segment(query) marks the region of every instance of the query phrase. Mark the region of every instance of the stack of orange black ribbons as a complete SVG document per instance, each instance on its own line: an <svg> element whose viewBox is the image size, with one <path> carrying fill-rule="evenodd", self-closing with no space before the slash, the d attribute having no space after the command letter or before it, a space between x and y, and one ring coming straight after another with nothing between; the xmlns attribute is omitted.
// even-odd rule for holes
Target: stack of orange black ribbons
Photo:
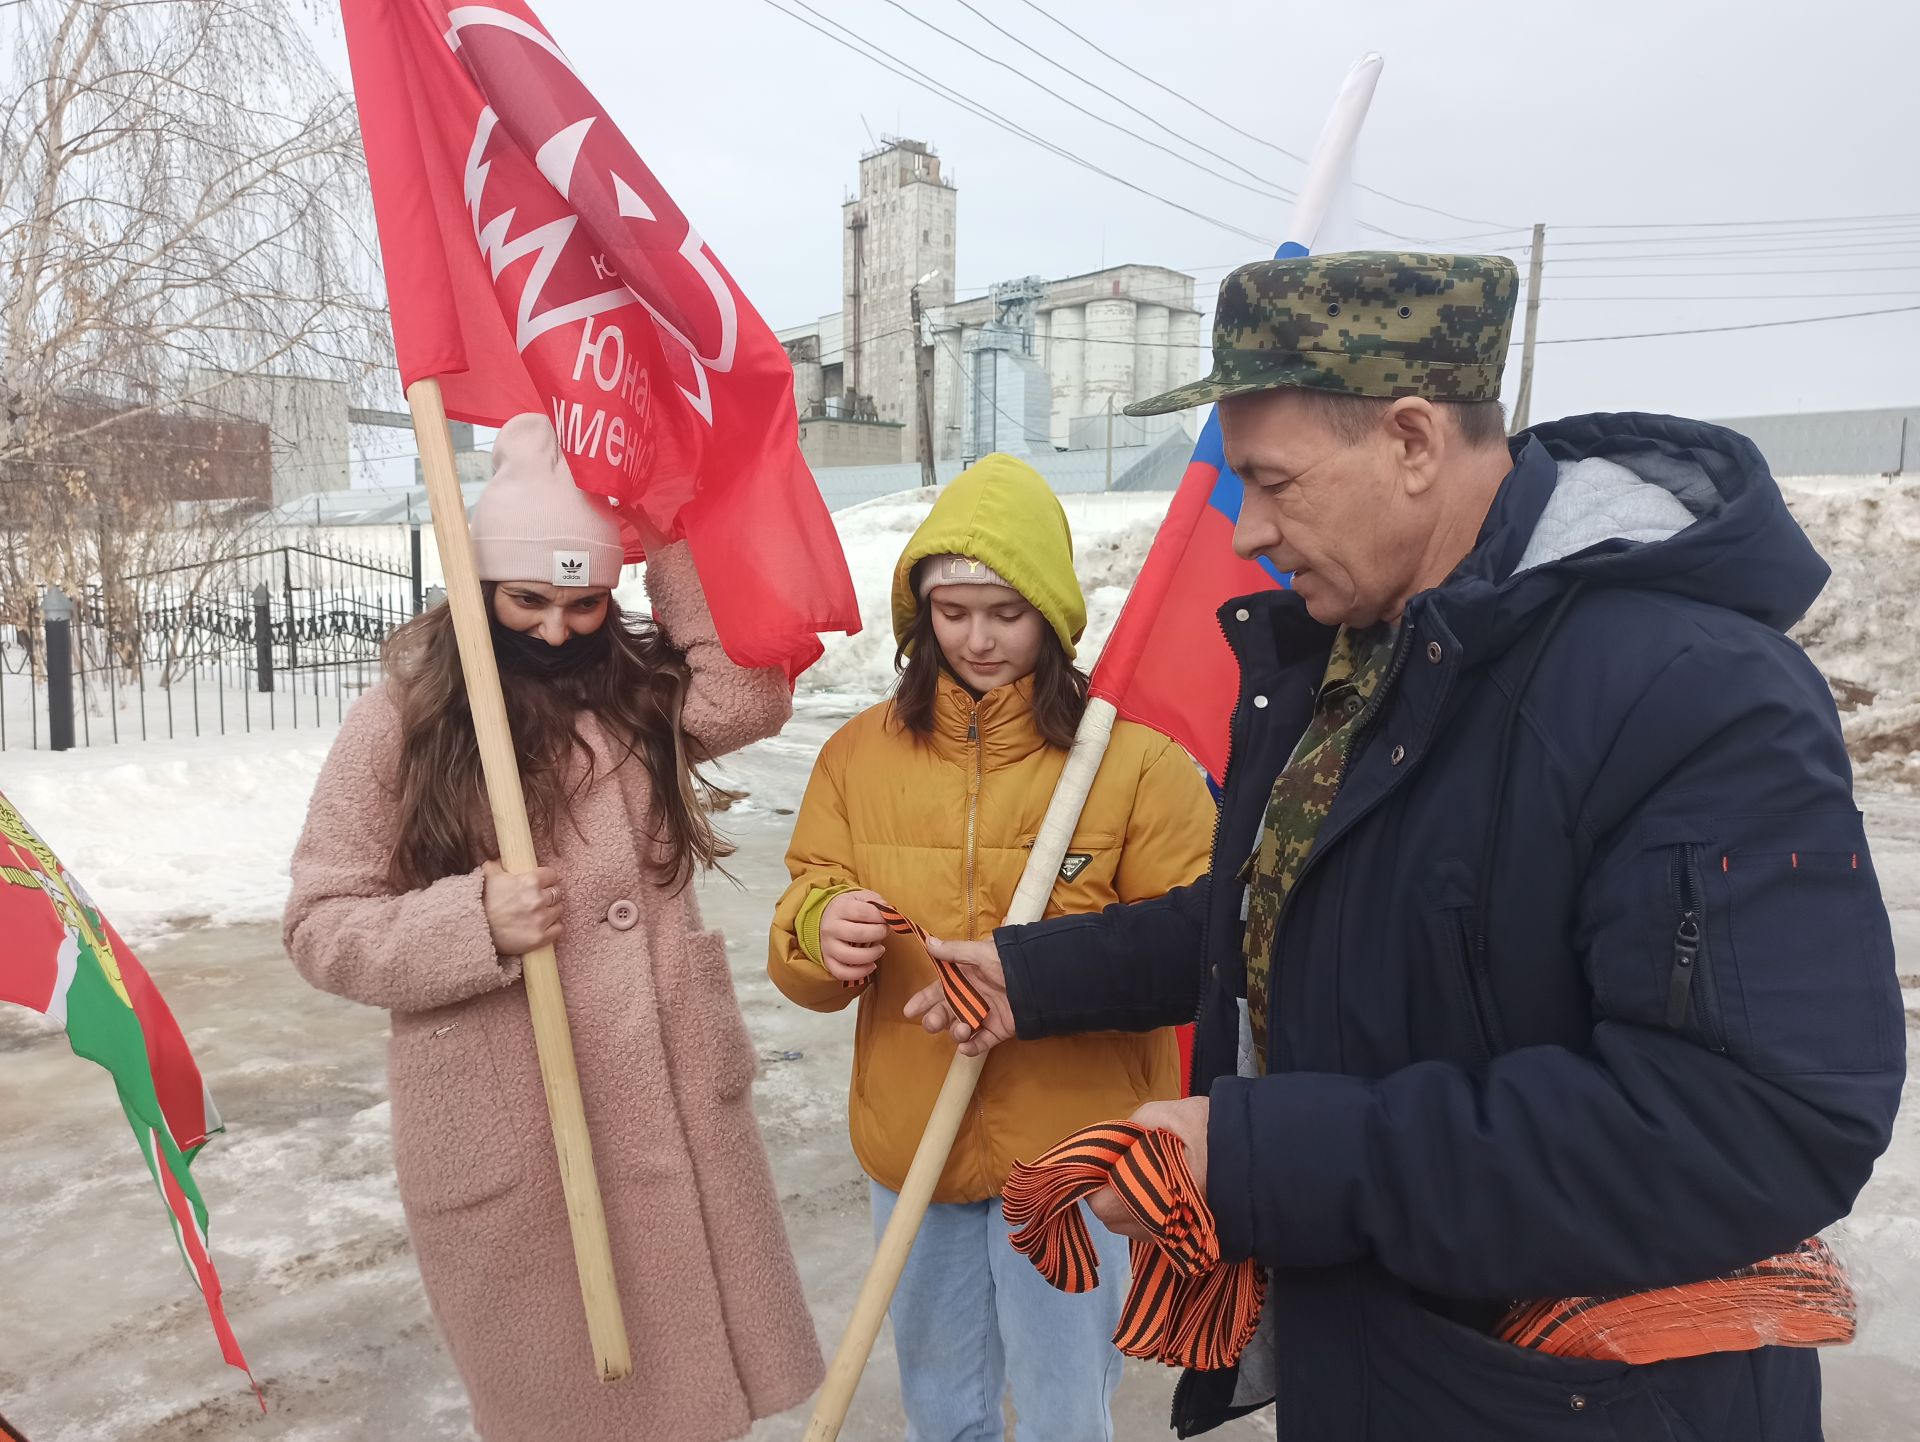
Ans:
<svg viewBox="0 0 1920 1442"><path fill-rule="evenodd" d="M1015 1165L1003 1191L1003 1211L1014 1232L1011 1241L1054 1287L1072 1293L1097 1286L1097 1256L1077 1202L1110 1184L1150 1237L1132 1242L1132 1285L1113 1341L1124 1354L1179 1366L1213 1371L1235 1364L1257 1327L1266 1285L1265 1273L1251 1260L1222 1264L1214 1218L1186 1163L1184 1143L1171 1132L1114 1121L1077 1131L1032 1163Z"/></svg>

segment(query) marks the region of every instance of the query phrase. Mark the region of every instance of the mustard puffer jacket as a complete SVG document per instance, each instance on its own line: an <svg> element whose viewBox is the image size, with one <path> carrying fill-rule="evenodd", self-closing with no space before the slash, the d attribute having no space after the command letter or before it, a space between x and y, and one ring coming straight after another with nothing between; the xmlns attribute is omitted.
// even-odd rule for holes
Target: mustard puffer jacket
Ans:
<svg viewBox="0 0 1920 1442"><path fill-rule="evenodd" d="M800 912L814 892L858 888L875 891L939 938L988 937L1012 899L1067 753L1046 744L1032 722L1030 678L974 700L965 689L943 677L934 735L918 739L896 722L889 702L858 715L827 743L816 763L786 860L793 880L778 904L770 943L769 976L788 998L820 1012L859 1001L848 1123L856 1155L868 1176L898 1191L955 1049L903 1016L906 1000L937 978L930 964L909 965L890 947L867 988L849 990L809 957L798 936ZM934 1199L961 1203L998 1195L1014 1161L1028 1161L1079 1127L1128 1115L1144 1102L1179 1095L1176 1048L1171 1031L1108 1033L1005 1043L992 1050ZM1045 912L1050 917L1159 896L1206 870L1215 809L1197 767L1181 748L1146 728L1119 721Z"/></svg>
<svg viewBox="0 0 1920 1442"><path fill-rule="evenodd" d="M1010 903L1067 755L1044 741L1033 721L1031 677L976 698L943 672L932 735L915 737L884 702L854 717L821 749L786 858L793 881L780 900L771 931L768 973L785 996L816 1011L837 1011L859 1000L849 1116L853 1148L868 1176L898 1191L955 1050L903 1016L905 1001L936 978L932 968L889 947L868 987L848 990L813 959L823 898L849 888L875 891L939 938L988 937ZM1180 1081L1173 1034L1165 1030L1004 1042L991 1053L934 1197L939 1202L973 1202L999 1194L1013 1162L1031 1159L1079 1127L1129 1114L1145 1101L1178 1096ZM1195 879L1207 866L1216 809L1197 766L1180 747L1144 727L1118 722L1050 897L1048 917L1155 897ZM1037 473L1010 457L992 455L951 484L902 555L895 591L896 627L910 632L915 609L909 571L923 557L954 552L982 560L1023 593L1069 645L1084 621L1065 516Z"/></svg>

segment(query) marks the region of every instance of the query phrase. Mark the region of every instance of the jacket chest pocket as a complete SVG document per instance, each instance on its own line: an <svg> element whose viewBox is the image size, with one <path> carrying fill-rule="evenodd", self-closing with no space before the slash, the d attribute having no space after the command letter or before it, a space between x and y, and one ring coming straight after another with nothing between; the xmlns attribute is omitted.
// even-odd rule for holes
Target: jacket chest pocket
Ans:
<svg viewBox="0 0 1920 1442"><path fill-rule="evenodd" d="M1682 842L1661 849L1660 856L1666 875L1664 915L1656 910L1655 938L1656 988L1662 1008L1662 1020L1667 1029L1687 1034L1716 1051L1727 1050L1727 1030L1716 969L1721 963L1717 947L1727 944L1728 907L1716 907L1712 921L1707 908L1707 880L1702 843Z"/></svg>
<svg viewBox="0 0 1920 1442"><path fill-rule="evenodd" d="M1703 827L1682 820L1646 827L1637 843L1602 879L1587 901L1585 946L1598 1015L1607 1019L1674 1032L1711 1051L1726 1052L1738 1009L1738 988L1731 977L1730 916L1723 866L1724 843Z"/></svg>
<svg viewBox="0 0 1920 1442"><path fill-rule="evenodd" d="M1904 1054L1903 1025L1888 930L1858 813L1836 812L1717 818L1710 833L1655 837L1640 857L1642 897L1649 907L1645 932L1653 965L1642 1007L1648 1020L1736 1058L1755 1071L1780 1075L1871 1070L1897 1064Z"/></svg>
<svg viewBox="0 0 1920 1442"><path fill-rule="evenodd" d="M1118 900L1117 873L1121 855L1121 840L1116 834L1104 832L1079 832L1074 835L1065 852L1054 880L1045 915L1051 917L1097 911ZM1037 840L1037 833L1022 837L1020 845L1022 872Z"/></svg>

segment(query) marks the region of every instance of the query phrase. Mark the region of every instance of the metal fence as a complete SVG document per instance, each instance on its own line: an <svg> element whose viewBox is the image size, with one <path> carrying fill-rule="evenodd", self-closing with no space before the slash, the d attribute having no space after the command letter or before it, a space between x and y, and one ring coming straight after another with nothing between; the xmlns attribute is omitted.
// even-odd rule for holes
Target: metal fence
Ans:
<svg viewBox="0 0 1920 1442"><path fill-rule="evenodd" d="M0 627L0 749L67 749L144 740L246 733L336 724L352 700L380 677L380 648L393 629L420 612L423 602L417 543L407 558L310 545L283 545L225 558L213 567L202 564L129 577L112 591L118 606L99 587L72 598L50 588L37 596L28 625Z"/></svg>

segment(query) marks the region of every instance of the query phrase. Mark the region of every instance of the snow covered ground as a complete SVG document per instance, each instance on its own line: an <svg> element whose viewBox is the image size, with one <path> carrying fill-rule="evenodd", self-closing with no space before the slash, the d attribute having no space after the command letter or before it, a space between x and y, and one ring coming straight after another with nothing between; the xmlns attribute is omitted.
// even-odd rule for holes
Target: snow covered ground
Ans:
<svg viewBox="0 0 1920 1442"><path fill-rule="evenodd" d="M10 1159L0 1240L0 1275L9 1278L9 1306L0 1313L0 1409L38 1442L186 1442L255 1437L283 1442L470 1442L463 1397L431 1325L414 1271L392 1178L384 1081L384 1016L308 989L284 959L273 926L197 927L147 948L147 960L185 1027L230 1125L195 1167L214 1213L212 1240L233 1319L273 1409L261 1417L239 1376L223 1368L105 1077L26 1012L0 1012L0 1142ZM708 920L728 934L737 992L763 1062L755 1097L815 1320L828 1347L837 1338L871 1249L863 1182L846 1145L844 1099L853 1036L849 1018L808 1014L781 999L763 973L766 908L785 878L780 855L814 752L848 709L832 698L806 699L789 733L735 758L729 774L753 796L727 820L742 849L733 866L740 884L708 883L701 893ZM1837 1230L1861 1288L1864 1322L1859 1342L1826 1358L1831 1442L1908 1442L1920 1387L1920 1107L1911 1107L1853 1218ZM1862 792L1905 972L1920 972L1920 795L1875 788ZM901 1435L892 1356L884 1336L844 1435L853 1442ZM1132 1362L1121 1393L1119 1437L1162 1438L1171 1374ZM183 896L269 842L259 829L225 838L219 861L170 870ZM804 1413L762 1423L753 1442L799 1442ZM1232 1442L1272 1436L1270 1419L1256 1417L1217 1434ZM1920 1064L1920 992L1911 992L1910 1044ZM264 904L266 888L247 888L231 914ZM293 750L263 755L313 767ZM210 833L233 821L225 810L210 816Z"/></svg>
<svg viewBox="0 0 1920 1442"><path fill-rule="evenodd" d="M230 1126L198 1163L231 1314L273 1408L262 1418L238 1376L223 1368L105 1077L26 1012L0 1010L0 1140L12 1162L0 1193L0 1272L9 1282L0 1314L0 1410L38 1442L158 1442L255 1437L291 1442L450 1442L470 1438L463 1397L425 1311L393 1188L384 1082L384 1017L306 988L278 949L288 856L334 728L315 729L49 753L0 754L0 788L32 819L146 956L194 1044ZM755 1095L815 1318L827 1346L837 1337L871 1247L862 1182L845 1140L844 1100L852 1026L786 1005L763 976L764 931L792 812L822 740L890 681L893 649L886 605L892 560L929 501L908 493L838 515L867 623L863 636L836 640L806 681L788 732L729 761L727 777L752 794L726 818L740 845L737 887L713 882L701 892L710 921L728 933L737 989L764 1063ZM1908 984L1910 1048L1920 1044L1920 775L1920 680L1911 667L1920 598L1920 487L1843 481L1795 488L1789 500L1835 568L1835 581L1798 634L1828 675L1859 689L1848 732L1863 765L1861 794ZM1839 1236L1861 1287L1861 1339L1827 1358L1829 1437L1835 1442L1906 1442L1920 1405L1920 1110L1909 1105L1889 1154ZM1090 603L1089 658L1106 635L1168 497L1090 496L1067 499ZM891 1357L883 1339L845 1435L860 1440L901 1434ZM1133 1363L1122 1390L1120 1437L1164 1437L1168 1373ZM803 1416L763 1423L755 1442L799 1439ZM1217 1434L1235 1442L1271 1435L1269 1419L1253 1419Z"/></svg>
<svg viewBox="0 0 1920 1442"><path fill-rule="evenodd" d="M0 753L0 788L84 882L123 934L134 943L186 927L275 921L287 901L287 868L311 791L338 727L331 725L195 740L155 741L61 752Z"/></svg>
<svg viewBox="0 0 1920 1442"><path fill-rule="evenodd" d="M233 1319L273 1408L264 1418L218 1356L103 1073L79 1061L33 1016L0 1013L0 1142L10 1158L0 1252L10 1303L0 1315L0 1408L38 1442L184 1442L255 1437L283 1442L469 1442L464 1400L426 1314L393 1186L384 1082L384 1017L306 988L282 956L274 927L196 928L147 949L147 960L183 1023L230 1124L196 1166L214 1214L212 1239ZM753 795L727 822L743 848L733 865L740 884L703 887L708 920L728 933L737 991L763 1061L755 1098L810 1302L827 1345L837 1338L871 1247L862 1181L845 1142L844 1097L853 1033L848 1017L818 1017L787 1004L764 977L765 911L784 878L780 854L813 754L847 708L808 700L788 734L736 757L730 775ZM1908 1108L1894 1146L1840 1236L1860 1283L1865 1321L1858 1343L1827 1358L1831 1442L1907 1442L1920 1395L1920 1108ZM1872 789L1863 794L1906 971L1920 971L1920 796ZM884 1337L844 1436L861 1441L901 1435L892 1356ZM1163 1437L1171 1374L1134 1363L1122 1388L1119 1437ZM798 1442L804 1414L764 1422L754 1442ZM1263 1417L1218 1434L1232 1442L1272 1435ZM243 833L222 856L232 869L250 845ZM174 873L185 890L206 873L184 866ZM1920 1048L1920 1006L1915 1006L1909 1042Z"/></svg>

